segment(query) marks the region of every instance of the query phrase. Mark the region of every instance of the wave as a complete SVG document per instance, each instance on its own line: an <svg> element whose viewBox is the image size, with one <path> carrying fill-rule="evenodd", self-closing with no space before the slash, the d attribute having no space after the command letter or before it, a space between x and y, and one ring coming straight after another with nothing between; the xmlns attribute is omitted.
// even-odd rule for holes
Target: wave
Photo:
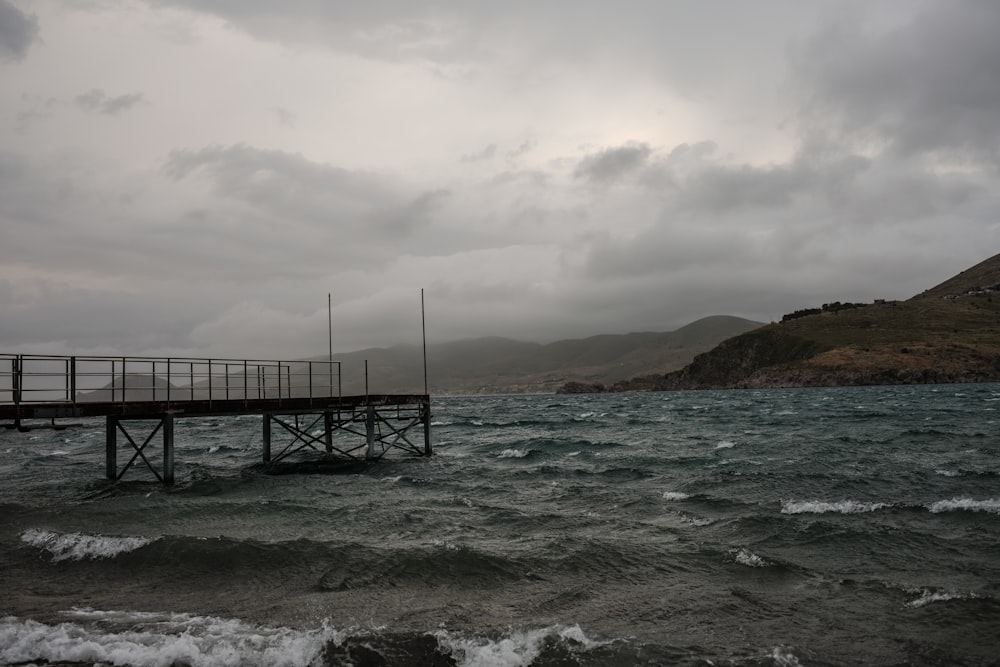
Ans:
<svg viewBox="0 0 1000 667"><path fill-rule="evenodd" d="M786 514L803 514L807 513L816 514L832 513L851 514L873 512L885 508L894 506L892 504L879 502L860 502L852 500L844 500L835 502L813 501L787 501L782 504L781 513Z"/></svg>
<svg viewBox="0 0 1000 667"><path fill-rule="evenodd" d="M14 617L0 618L0 664L47 663L126 664L135 666L177 664L199 666L285 665L289 667L302 667L318 664L328 643L342 638L342 634L326 625L319 629L303 631L254 625L238 620L174 613L99 611L84 608L62 613L69 621L52 625Z"/></svg>
<svg viewBox="0 0 1000 667"><path fill-rule="evenodd" d="M748 567L760 568L772 565L759 555L746 548L742 547L730 553L735 561L735 562Z"/></svg>
<svg viewBox="0 0 1000 667"><path fill-rule="evenodd" d="M484 666L512 666L529 665L544 661L543 655L547 650L560 657L559 664L578 664L572 658L573 654L585 653L604 646L608 643L590 639L577 624L569 627L555 626L535 630L515 631L494 639L479 637L470 638L443 630L434 633L440 647L453 658L459 667ZM554 650L557 645L563 650Z"/></svg>
<svg viewBox="0 0 1000 667"><path fill-rule="evenodd" d="M390 549L365 555L354 554L353 558L330 560L337 565L321 575L318 586L321 590L334 591L402 586L416 584L425 586L487 587L534 577L529 566L515 559L448 543L440 543L431 548Z"/></svg>
<svg viewBox="0 0 1000 667"><path fill-rule="evenodd" d="M20 538L23 543L49 552L53 557L53 561L96 559L112 558L144 547L161 538L158 537L128 537L97 535L90 535L79 533L62 533L41 529L28 529L21 534Z"/></svg>
<svg viewBox="0 0 1000 667"><path fill-rule="evenodd" d="M956 497L951 499L939 501L933 503L926 507L933 513L938 513L956 511L986 512L996 514L1000 514L1000 499L977 500L970 498L960 498Z"/></svg>
<svg viewBox="0 0 1000 667"><path fill-rule="evenodd" d="M916 599L909 602L906 606L913 608L920 608L935 603L962 600L970 600L979 599L981 596L974 593L960 593L952 591L946 591L923 589L912 589L907 592L920 595Z"/></svg>
<svg viewBox="0 0 1000 667"><path fill-rule="evenodd" d="M507 448L497 454L497 458L524 458L528 457L532 454L532 450L528 449Z"/></svg>
<svg viewBox="0 0 1000 667"><path fill-rule="evenodd" d="M682 492L665 491L667 492L663 492L663 499L669 501L678 501L688 499L691 497L690 495Z"/></svg>

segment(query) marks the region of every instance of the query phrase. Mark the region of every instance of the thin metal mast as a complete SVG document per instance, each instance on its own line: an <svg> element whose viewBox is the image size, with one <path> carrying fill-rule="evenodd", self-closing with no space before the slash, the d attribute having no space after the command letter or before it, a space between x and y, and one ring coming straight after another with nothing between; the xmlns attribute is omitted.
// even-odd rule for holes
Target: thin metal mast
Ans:
<svg viewBox="0 0 1000 667"><path fill-rule="evenodd" d="M423 360L424 382L424 394L429 395L428 386L427 363L426 327L426 323L424 303L424 289L421 287L421 309L422 327L423 349Z"/></svg>
<svg viewBox="0 0 1000 667"><path fill-rule="evenodd" d="M331 293L328 292L328 360L329 388L329 392L332 397L333 393L332 388L333 381L332 362L333 362L332 347L332 306Z"/></svg>

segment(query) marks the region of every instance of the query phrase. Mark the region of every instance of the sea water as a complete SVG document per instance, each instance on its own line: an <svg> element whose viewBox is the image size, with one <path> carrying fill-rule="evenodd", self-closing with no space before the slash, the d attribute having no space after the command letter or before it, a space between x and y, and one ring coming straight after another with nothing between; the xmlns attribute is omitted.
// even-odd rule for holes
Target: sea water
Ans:
<svg viewBox="0 0 1000 667"><path fill-rule="evenodd" d="M115 485L103 480L104 421L87 421L64 430L0 431L0 664L257 665L1000 665L1000 384L938 386L441 398L433 399L434 457L405 459L398 455L339 474L267 474L261 467L260 417L186 419L176 422L177 484L165 488L139 467Z"/></svg>

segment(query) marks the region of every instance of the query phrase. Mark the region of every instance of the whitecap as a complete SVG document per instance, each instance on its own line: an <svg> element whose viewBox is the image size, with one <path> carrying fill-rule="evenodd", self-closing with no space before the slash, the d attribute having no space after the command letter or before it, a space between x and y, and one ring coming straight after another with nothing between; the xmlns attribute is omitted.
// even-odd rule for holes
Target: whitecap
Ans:
<svg viewBox="0 0 1000 667"><path fill-rule="evenodd" d="M39 529L28 529L21 534L21 541L31 546L45 550L52 554L54 561L112 558L120 554L130 552L150 544L160 538L110 536L75 533L60 533Z"/></svg>
<svg viewBox="0 0 1000 667"><path fill-rule="evenodd" d="M944 591L934 591L926 589L914 589L909 591L910 593L919 594L918 598L905 605L912 608L920 608L933 603L957 600L963 600L974 599L979 596L971 593L965 594L956 592Z"/></svg>
<svg viewBox="0 0 1000 667"><path fill-rule="evenodd" d="M872 512L891 506L891 504L875 502L860 502L852 500L844 500L835 502L811 501L787 501L782 504L781 513L786 514L793 514L812 513L816 514L831 513L851 514Z"/></svg>
<svg viewBox="0 0 1000 667"><path fill-rule="evenodd" d="M304 667L319 662L329 641L341 643L347 634L333 629L325 623L321 629L307 631L251 625L239 620L170 613L128 612L103 612L86 609L63 612L72 621L49 625L32 620L9 617L0 619L0 664L47 663L157 665L182 664L194 666L283 665L289 667Z"/></svg>
<svg viewBox="0 0 1000 667"><path fill-rule="evenodd" d="M502 451L496 456L499 458L525 458L531 453L531 449L518 449L510 448Z"/></svg>
<svg viewBox="0 0 1000 667"><path fill-rule="evenodd" d="M955 498L935 502L927 507L933 513L939 513L953 511L969 511L978 512L982 511L996 514L1000 514L1000 499L977 500L970 498Z"/></svg>
<svg viewBox="0 0 1000 667"><path fill-rule="evenodd" d="M433 633L442 650L453 658L459 667L511 667L533 664L550 638L563 641L590 651L605 644L588 638L578 624L573 626L553 626L541 629L522 631L511 631L508 635L493 639L478 637L470 638L453 634L444 629Z"/></svg>
<svg viewBox="0 0 1000 667"><path fill-rule="evenodd" d="M802 664L794 654L791 649L784 647L777 647L772 651L771 658L778 667L802 667Z"/></svg>
<svg viewBox="0 0 1000 667"><path fill-rule="evenodd" d="M949 477L955 477L961 474L957 471L950 470L944 469L936 469L934 472L939 475Z"/></svg>
<svg viewBox="0 0 1000 667"><path fill-rule="evenodd" d="M735 447L736 443L732 441L728 440L723 440L716 444L714 448L715 450L722 449L726 449Z"/></svg>
<svg viewBox="0 0 1000 667"><path fill-rule="evenodd" d="M432 545L436 547L443 548L449 551L456 551L462 548L458 545L453 543L445 540L440 540L436 539L432 541Z"/></svg>
<svg viewBox="0 0 1000 667"><path fill-rule="evenodd" d="M748 549L741 547L733 553L734 560L738 563L745 566L758 568L761 567L766 567L770 565L770 563L758 555Z"/></svg>
<svg viewBox="0 0 1000 667"><path fill-rule="evenodd" d="M684 500L690 498L690 495L682 492L667 491L663 493L663 499L669 501L675 501Z"/></svg>
<svg viewBox="0 0 1000 667"><path fill-rule="evenodd" d="M682 517L681 522L692 525L696 527L703 527L711 525L716 521L712 519L701 517Z"/></svg>

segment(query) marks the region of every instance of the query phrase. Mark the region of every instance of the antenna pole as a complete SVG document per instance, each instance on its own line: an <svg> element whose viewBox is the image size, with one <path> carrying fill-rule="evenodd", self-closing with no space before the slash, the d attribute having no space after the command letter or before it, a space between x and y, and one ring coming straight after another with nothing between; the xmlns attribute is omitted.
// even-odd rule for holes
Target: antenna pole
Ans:
<svg viewBox="0 0 1000 667"><path fill-rule="evenodd" d="M424 289L421 287L421 311L422 327L423 349L423 360L424 382L424 391L425 395L429 395L428 386L427 363L426 327L426 323L424 303Z"/></svg>
<svg viewBox="0 0 1000 667"><path fill-rule="evenodd" d="M332 397L332 387L333 379L332 364L333 360L332 349L332 304L331 293L328 292L328 361L329 389L330 394Z"/></svg>

